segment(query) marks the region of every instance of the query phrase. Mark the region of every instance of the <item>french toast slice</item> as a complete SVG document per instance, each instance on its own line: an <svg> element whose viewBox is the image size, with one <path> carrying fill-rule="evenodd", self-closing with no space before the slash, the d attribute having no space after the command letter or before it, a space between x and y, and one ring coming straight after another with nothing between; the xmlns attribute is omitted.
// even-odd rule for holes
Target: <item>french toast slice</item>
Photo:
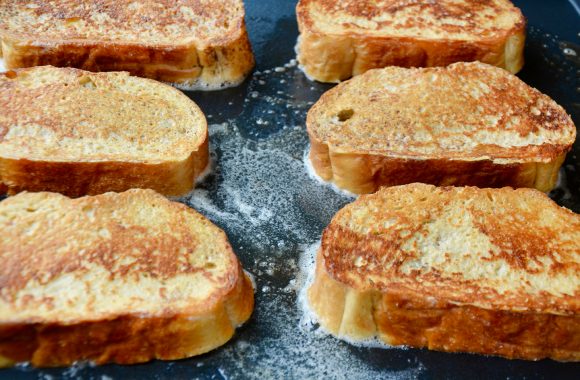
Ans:
<svg viewBox="0 0 580 380"><path fill-rule="evenodd" d="M559 169L575 140L576 129L572 120L565 110L548 97L504 70L478 62L453 64L445 68L404 68L392 67L373 70L340 84L324 94L308 113L306 123L311 145L309 157L316 173L326 181L333 181L337 186L357 194L374 192L381 186L390 186L418 182L440 185L466 185L482 187L530 187L549 192L555 185Z"/></svg>
<svg viewBox="0 0 580 380"><path fill-rule="evenodd" d="M253 287L235 255L224 232L194 210L176 202L172 202L151 190L134 189L123 193L110 193L73 199L54 193L22 193L0 202L0 227L4 236L0 241L0 328L0 362L4 367L27 361L36 366L65 366L77 361L92 361L98 364L111 362L125 364L144 362L153 359L174 360L204 353L226 343L233 335L236 327L248 319L253 309Z"/></svg>
<svg viewBox="0 0 580 380"><path fill-rule="evenodd" d="M479 61L501 67L513 73L519 72L523 65L523 55L526 22L520 10L507 0L442 0L429 2L397 0L346 0L342 1L316 0L300 0L296 9L300 34L297 47L298 60L305 73L312 79L323 82L338 82L363 73L370 69L390 66L419 67L443 66L460 61Z"/></svg>
<svg viewBox="0 0 580 380"><path fill-rule="evenodd" d="M242 0L185 0L177 2L168 0L148 0L139 2L127 0L82 1L77 0L27 1L8 0L0 2L0 32L1 50L7 69L47 65L62 67L72 67L93 71L127 71L134 75L174 83L184 89L214 90L240 84L254 66L254 59L244 21L244 9Z"/></svg>
<svg viewBox="0 0 580 380"><path fill-rule="evenodd" d="M308 300L321 325L335 336L351 340L378 338L387 344L412 346L452 352L468 352L532 360L548 358L564 361L580 361L580 216L558 206L544 194L534 189L493 189L441 187L417 183L382 189L371 195L364 195L338 212L324 232L317 258L315 277L308 291Z"/></svg>
<svg viewBox="0 0 580 380"><path fill-rule="evenodd" d="M125 72L95 73L69 68L56 68L47 66L9 71L0 75L0 180L11 194L24 190L57 192L71 196L91 195L111 191L122 191L132 188L150 188L166 195L181 195L190 191L194 185L194 180L208 165L208 136L206 119L195 103L175 88L152 80L130 76Z"/></svg>

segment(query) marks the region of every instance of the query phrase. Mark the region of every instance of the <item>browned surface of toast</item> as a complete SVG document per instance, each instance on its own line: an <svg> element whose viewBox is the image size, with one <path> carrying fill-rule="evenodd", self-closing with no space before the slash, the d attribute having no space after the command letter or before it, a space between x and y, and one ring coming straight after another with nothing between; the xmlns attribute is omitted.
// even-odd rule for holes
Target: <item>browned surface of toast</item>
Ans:
<svg viewBox="0 0 580 380"><path fill-rule="evenodd" d="M480 61L504 68L515 74L523 65L523 52L525 37L525 20L520 10L507 0L469 0L455 1L447 0L431 2L395 0L349 0L343 1L313 0L301 0L296 8L300 35L298 46L298 60L309 77L324 82L337 82L362 73L370 69L391 66L416 67L445 66L458 61Z"/></svg>
<svg viewBox="0 0 580 380"><path fill-rule="evenodd" d="M72 199L53 193L23 193L0 202L0 225L4 234L0 246L0 257L3 263L0 269L0 362L4 366L27 361L36 366L63 366L81 360L90 360L99 364L109 362L128 364L157 359L178 359L203 353L222 345L231 338L236 327L248 319L253 309L253 286L244 273L223 232L202 216L186 206L170 201L150 190L131 190L124 193L109 193L92 197Z"/></svg>
<svg viewBox="0 0 580 380"><path fill-rule="evenodd" d="M422 182L440 185L473 185L483 187L533 187L548 192L556 183L558 171L576 137L576 128L567 112L551 99L504 70L478 62L472 63L457 63L444 68L407 69L394 67L373 70L342 83L324 94L308 113L307 126L311 144L310 159L317 174L340 187L355 193L372 193L380 187L416 182Z"/></svg>
<svg viewBox="0 0 580 380"><path fill-rule="evenodd" d="M127 71L133 74L159 80L177 83L184 87L207 89L216 89L240 83L253 67L254 60L245 25L243 2L239 0L189 0L176 2L167 0L129 1L108 0L91 2L74 0L37 1L24 2L18 1L4 1L0 3L0 38L2 45L1 51L9 69L45 65L74 67L92 71Z"/></svg>
<svg viewBox="0 0 580 380"><path fill-rule="evenodd" d="M125 190L132 188L150 188L167 195L181 195L193 189L195 179L208 165L208 141L206 120L200 109L180 91L155 81L130 76L126 73L95 73L69 68L37 67L12 71L0 75L0 180L12 194L21 191L51 191L73 196Z"/></svg>
<svg viewBox="0 0 580 380"><path fill-rule="evenodd" d="M580 361L580 216L558 206L541 192L529 189L493 189L437 187L420 183L382 189L375 194L363 196L337 213L323 234L314 282L309 291L309 300L323 327L339 337L356 340L376 337L389 344L414 346L446 351L459 351L498 355L510 358L539 359L547 357L565 361Z"/></svg>

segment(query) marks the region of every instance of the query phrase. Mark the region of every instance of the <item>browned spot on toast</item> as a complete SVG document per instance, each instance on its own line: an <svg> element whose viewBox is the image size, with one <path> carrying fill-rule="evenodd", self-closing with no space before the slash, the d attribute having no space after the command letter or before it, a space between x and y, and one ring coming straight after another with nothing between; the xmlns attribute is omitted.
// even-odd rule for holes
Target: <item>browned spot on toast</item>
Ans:
<svg viewBox="0 0 580 380"><path fill-rule="evenodd" d="M43 29L45 38L55 37L72 39L98 36L107 38L107 33L102 30L109 30L110 40L128 38L139 33L153 37L166 44L191 38L214 40L218 42L241 26L243 19L239 18L241 2L234 0L213 1L205 0L190 0L180 2L180 7L176 7L175 1L167 0L158 0L154 2L103 0L88 2L81 2L74 0L54 0L50 1L29 1L25 11L32 16L29 20L40 20L19 24L19 33L35 33L39 29ZM3 6L4 23L0 21L0 28L12 30L24 11L18 1L8 1ZM77 29L70 25L83 22L83 28ZM46 18L52 19L52 24L40 22ZM203 20L211 20L206 25ZM125 35L118 33L125 31Z"/></svg>
<svg viewBox="0 0 580 380"><path fill-rule="evenodd" d="M518 308L547 309L566 314L580 311L580 265L578 261L580 237L580 217L556 205L542 193L532 190L460 188L448 187L437 188L429 185L412 184L405 186L384 188L375 194L360 197L357 201L341 210L324 232L321 245L325 269L332 278L350 287L362 290L376 289L382 291L401 289L409 289L454 302L487 305L492 304L501 309Z"/></svg>
<svg viewBox="0 0 580 380"><path fill-rule="evenodd" d="M402 13L413 15L411 16L404 16L403 21L398 23L399 28L408 28L435 29L453 33L482 32L481 19L492 19L508 9L515 11L514 7L510 9L505 1L482 0L465 0L461 2L443 1L435 1L427 2L423 1L391 0L378 1L374 0L348 0L339 2L330 0L302 0L303 7L307 7L309 3L315 3L319 10L328 16L331 20L346 27L361 28L361 23L352 24L340 20L345 16L373 22L377 25L372 29L379 29L393 24L393 20L400 18ZM495 27L489 27L488 32L493 32ZM502 30L498 27L497 33Z"/></svg>

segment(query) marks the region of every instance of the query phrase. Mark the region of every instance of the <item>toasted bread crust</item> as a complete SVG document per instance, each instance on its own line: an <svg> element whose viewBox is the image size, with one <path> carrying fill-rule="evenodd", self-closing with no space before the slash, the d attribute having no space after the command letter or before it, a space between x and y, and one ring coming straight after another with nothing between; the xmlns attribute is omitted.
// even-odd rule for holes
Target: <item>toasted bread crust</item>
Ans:
<svg viewBox="0 0 580 380"><path fill-rule="evenodd" d="M333 152L324 144L311 137L311 148L309 157L315 171L323 180L332 182L341 188L356 194L371 194L383 186L395 186L418 182L442 186L470 186L498 188L508 186L516 188L525 187L547 192L553 189L557 182L559 170L565 159L567 153L563 153L548 162L530 162L498 163L488 159L477 160L423 159L389 157L377 154Z"/></svg>
<svg viewBox="0 0 580 380"><path fill-rule="evenodd" d="M144 362L155 358L170 360L201 354L222 345L231 338L236 327L248 319L253 309L253 286L244 273L223 232L194 211L183 205L171 202L150 190L133 190L120 194L111 193L72 200L50 193L22 194L0 203L0 219L8 238L1 243L4 268L0 290L0 363L4 366L29 361L36 366L64 366L80 360L90 360L99 364L109 362L125 364ZM58 241L70 224L77 231L84 231L82 237L70 232L68 240ZM35 219L33 214L23 215L16 224L10 221L24 207L30 213L40 213ZM25 229L36 222L41 230L52 235L43 236ZM67 276L73 276L74 282L65 287L54 285ZM17 234L31 235L26 243L18 245ZM91 273L101 273L106 270L105 279L91 279ZM156 221L147 219L146 212L156 212ZM132 233L148 236L136 242ZM57 213L64 213L65 222L58 221ZM190 289L189 281L200 290Z"/></svg>
<svg viewBox="0 0 580 380"><path fill-rule="evenodd" d="M0 367L8 367L18 363L29 362L36 367L50 367L67 366L81 360L91 361L96 364L112 363L123 364L132 364L146 362L153 359L168 360L177 360L202 354L221 346L231 339L237 326L249 319L253 309L253 288L250 281L240 268L238 281L235 288L221 301L217 303L203 314L173 314L169 313L165 316L125 315L109 320L94 321L68 324L31 324L0 326Z"/></svg>
<svg viewBox="0 0 580 380"><path fill-rule="evenodd" d="M458 305L435 298L427 299L420 294L409 291L362 292L333 279L324 268L324 258L318 255L315 281L308 292L309 302L323 327L335 336L352 340L362 340L376 337L388 345L402 345L448 352L467 352L500 356L511 359L539 360L546 358L562 361L580 361L580 318L576 315L554 315L535 312L515 312L486 309L472 306Z"/></svg>
<svg viewBox="0 0 580 380"><path fill-rule="evenodd" d="M157 163L113 162L61 162L21 159L0 158L0 178L5 186L4 193L11 195L24 191L36 192L43 191L55 192L72 197L78 197L86 195L94 195L110 192L120 192L135 188L150 189L168 196L179 196L187 193L192 190L196 179L205 169L209 162L208 138L205 142L184 161Z"/></svg>
<svg viewBox="0 0 580 380"><path fill-rule="evenodd" d="M449 2L438 2L434 4L407 4L395 1L387 2L379 6L370 1L348 1L338 4L322 0L301 0L297 6L297 13L300 35L298 46L298 60L309 77L322 82L338 82L363 73L370 69L389 66L420 67L445 66L459 61L479 61L503 68L513 73L519 72L523 65L523 53L525 38L525 20L520 11L507 1L481 2L467 0L463 6L457 6L460 12ZM508 27L478 27L474 15L483 14L484 10L497 16L508 13L515 21ZM381 25L377 20L383 15L396 21L398 13L406 7L416 7L414 17L405 18L406 23L391 31L380 31L383 27L387 28L390 24ZM341 15L361 22L330 22L329 19L341 20ZM467 24L460 27L446 22L448 18ZM324 17L322 9L333 12ZM362 25L379 23L374 28ZM426 32L435 33L435 37L429 36ZM328 25L318 19L323 17ZM425 35L416 31L421 30Z"/></svg>
<svg viewBox="0 0 580 380"><path fill-rule="evenodd" d="M156 9L155 2L141 2L140 6L145 9L146 16L138 16L128 9L129 2L112 1L89 5L81 3L69 4L64 0L57 0L50 6L39 1L37 8L22 10L17 4L3 3L0 7L0 14L5 14L4 22L0 22L0 38L6 67L10 69L35 66L50 65L60 67L73 67L91 71L127 71L134 75L177 84L181 88L214 90L236 85L243 81L255 63L244 20L243 2L235 0L228 1L221 6L233 8L225 14L216 13L215 17L223 19L212 20L212 11L199 0L192 0L173 11L182 18L161 19L152 29L130 30L131 26L143 28L143 17L150 19L147 23L170 14L176 3L165 0L162 9ZM17 17L26 11L31 13L33 18L47 17L53 21L38 21L38 29L46 29L45 33L40 34L30 25L16 28L19 24ZM208 32L203 32L211 28L199 26L185 15L184 6L201 19L206 18L208 23L220 23L227 25ZM102 25L93 20L103 12L108 14L108 19L101 20ZM68 24L86 23L85 28L73 28ZM180 30L176 36L167 31L170 27ZM145 37L149 32L153 35Z"/></svg>
<svg viewBox="0 0 580 380"><path fill-rule="evenodd" d="M11 71L0 77L0 92L3 96L0 105L6 106L0 117L0 180L11 195L21 191L52 191L74 197L99 194L109 191L121 192L133 188L150 188L166 195L183 195L193 188L195 179L207 168L209 154L207 124L201 110L181 92L163 84L147 79L129 77L127 73L93 73L71 68L37 67Z"/></svg>
<svg viewBox="0 0 580 380"><path fill-rule="evenodd" d="M311 145L309 157L317 174L340 187L355 193L372 193L380 187L419 182L441 185L465 185L485 187L532 187L547 192L555 186L559 169L576 138L576 129L569 115L550 98L502 70L480 63L457 63L446 68L406 69L395 67L373 70L339 85L324 94L308 113L306 123Z"/></svg>
<svg viewBox="0 0 580 380"><path fill-rule="evenodd" d="M309 291L309 301L324 327L337 336L352 339L367 339L376 336L388 344L408 345L446 351L463 351L534 360L548 357L565 361L580 361L580 314L578 268L580 216L556 205L544 195L534 190L520 189L435 188L429 185L414 184L381 190L372 196L364 196L337 213L323 235L314 282Z"/></svg>

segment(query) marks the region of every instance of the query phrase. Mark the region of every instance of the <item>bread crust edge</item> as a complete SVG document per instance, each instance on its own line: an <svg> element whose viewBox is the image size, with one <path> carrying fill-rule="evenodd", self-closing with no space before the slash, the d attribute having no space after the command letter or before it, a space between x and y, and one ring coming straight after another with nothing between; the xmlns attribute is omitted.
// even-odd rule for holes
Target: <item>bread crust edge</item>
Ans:
<svg viewBox="0 0 580 380"><path fill-rule="evenodd" d="M332 278L325 268L322 250L319 250L316 261L316 271L314 281L308 290L308 302L323 328L340 339L357 342L376 338L388 345L405 346L450 352L466 352L499 356L510 359L540 360L547 357L559 361L580 361L580 346L577 338L580 333L580 316L553 315L535 312L516 312L497 310L489 310L469 305L454 305L441 299L428 299L410 291L387 291L354 289Z"/></svg>
<svg viewBox="0 0 580 380"><path fill-rule="evenodd" d="M56 192L71 197L78 197L86 195L95 195L107 192L121 192L134 188L143 188L152 189L166 196L179 196L189 193L194 187L196 178L202 174L209 164L209 141L207 127L204 119L204 131L197 148L185 160L166 161L157 163L112 161L74 161L66 162L0 157L0 193L7 193L11 195L24 191L36 192L43 191Z"/></svg>
<svg viewBox="0 0 580 380"><path fill-rule="evenodd" d="M0 368L9 367L22 362L29 362L36 367L54 367L67 366L79 361L90 361L96 364L112 363L123 364L132 364L146 362L154 359L175 360L202 354L221 346L231 339L237 327L249 319L254 308L254 291L252 283L238 263L232 288L222 299L209 301L204 310L188 310L179 312L165 311L159 315L120 315L108 320L80 322L66 325L52 324L31 324L0 326Z"/></svg>
<svg viewBox="0 0 580 380"><path fill-rule="evenodd" d="M133 75L170 83L184 89L216 90L237 85L242 82L254 67L255 61L244 21L242 21L239 29L235 34L223 37L214 45L203 46L192 43L169 45L133 43L120 43L90 40L45 40L5 32L0 34L1 48L6 68L11 69L48 65L59 67L73 67L95 72L108 71L128 71Z"/></svg>
<svg viewBox="0 0 580 380"><path fill-rule="evenodd" d="M42 191L56 192L71 197L78 197L86 195L95 195L107 192L121 192L134 188L145 188L152 189L166 196L181 196L191 191L195 185L195 178L201 174L208 165L209 155L207 139L203 144L186 159L182 161L173 161L158 163L106 161L92 162L58 162L18 159L0 158L0 179L6 192L10 195L23 191L37 192Z"/></svg>
<svg viewBox="0 0 580 380"><path fill-rule="evenodd" d="M334 150L325 143L317 139L309 127L310 149L309 158L316 173L325 181L332 182L340 188L358 194L374 193L382 186L393 186L419 182L442 186L512 187L517 188L522 187L535 188L544 192L552 190L557 182L559 170L571 146L555 156L534 161L502 160L495 161L487 158L479 160L465 160L441 158L405 158L354 151L350 152Z"/></svg>

